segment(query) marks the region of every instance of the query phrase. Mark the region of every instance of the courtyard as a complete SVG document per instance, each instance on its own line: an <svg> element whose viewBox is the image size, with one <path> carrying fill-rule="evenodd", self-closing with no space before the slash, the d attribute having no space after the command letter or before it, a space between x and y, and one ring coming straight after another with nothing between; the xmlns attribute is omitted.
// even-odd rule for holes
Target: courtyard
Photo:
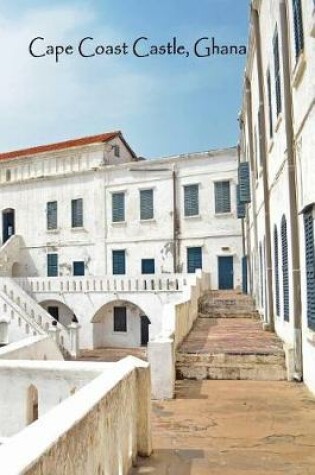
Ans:
<svg viewBox="0 0 315 475"><path fill-rule="evenodd" d="M153 403L153 444L154 452L149 459L139 459L138 465L130 474L175 475L260 475L265 474L280 475L313 475L315 468L315 400L303 385L279 381L185 381L177 381L176 400Z"/></svg>

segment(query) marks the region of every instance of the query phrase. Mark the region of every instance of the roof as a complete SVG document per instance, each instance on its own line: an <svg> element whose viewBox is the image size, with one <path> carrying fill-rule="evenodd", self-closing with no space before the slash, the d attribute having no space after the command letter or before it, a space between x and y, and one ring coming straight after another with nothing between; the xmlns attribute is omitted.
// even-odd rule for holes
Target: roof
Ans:
<svg viewBox="0 0 315 475"><path fill-rule="evenodd" d="M38 154L64 150L70 148L77 147L99 143L108 142L117 137L121 139L128 149L134 158L136 158L135 154L130 147L123 137L121 131L115 131L97 135L84 137L51 144L37 146L29 148L8 152L4 153L0 153L0 160L7 160L33 156Z"/></svg>

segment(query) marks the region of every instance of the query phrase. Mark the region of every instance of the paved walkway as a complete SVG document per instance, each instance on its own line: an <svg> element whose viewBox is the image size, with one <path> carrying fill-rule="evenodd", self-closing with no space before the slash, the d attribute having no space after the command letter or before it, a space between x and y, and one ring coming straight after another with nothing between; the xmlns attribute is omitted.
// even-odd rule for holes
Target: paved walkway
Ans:
<svg viewBox="0 0 315 475"><path fill-rule="evenodd" d="M137 348L103 348L91 350L81 350L80 356L76 361L87 361L110 362L114 362L118 361L123 358L130 355L141 359L146 360L146 348L142 347Z"/></svg>
<svg viewBox="0 0 315 475"><path fill-rule="evenodd" d="M261 321L249 318L198 318L191 332L186 338L178 351L182 353L207 354L221 353L238 354L268 354L283 353L282 344L280 340L274 333L268 332L263 330Z"/></svg>
<svg viewBox="0 0 315 475"><path fill-rule="evenodd" d="M132 475L140 474L163 475L315 475L315 401L302 384L282 382L232 381L180 381L177 387L177 400L153 403L153 436L154 454L148 459L140 459L137 467L132 470Z"/></svg>

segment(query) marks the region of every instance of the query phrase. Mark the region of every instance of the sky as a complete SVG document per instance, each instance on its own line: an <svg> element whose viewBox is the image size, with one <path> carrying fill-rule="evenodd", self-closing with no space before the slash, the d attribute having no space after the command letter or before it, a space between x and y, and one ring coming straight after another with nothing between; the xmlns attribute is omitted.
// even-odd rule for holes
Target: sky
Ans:
<svg viewBox="0 0 315 475"><path fill-rule="evenodd" d="M0 8L0 152L116 130L120 130L138 155L150 158L235 146L238 140L237 116L240 110L245 56L212 56L208 58L197 58L192 52L195 41L202 37L215 37L217 44L247 45L249 0L69 0L65 1L27 0L2 0ZM84 59L76 52L79 40L88 36L95 38L89 45L132 44L135 39L142 36L148 37L148 45L162 45L176 37L191 53L189 57L168 55L137 58L132 54L117 56L100 56ZM34 59L27 50L32 39L40 36L45 40L36 43L36 53L42 53L50 45L74 46L74 54L61 56L57 64L52 55Z"/></svg>

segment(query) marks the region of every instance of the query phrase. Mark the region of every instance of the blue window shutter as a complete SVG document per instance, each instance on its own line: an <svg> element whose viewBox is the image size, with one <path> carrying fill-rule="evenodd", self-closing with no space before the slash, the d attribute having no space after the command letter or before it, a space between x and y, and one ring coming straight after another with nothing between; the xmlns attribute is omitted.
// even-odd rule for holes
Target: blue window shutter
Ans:
<svg viewBox="0 0 315 475"><path fill-rule="evenodd" d="M121 192L119 193L113 193L112 196L112 221L115 222L121 222L125 221L125 193Z"/></svg>
<svg viewBox="0 0 315 475"><path fill-rule="evenodd" d="M194 247L192 248L187 248L187 269L188 273L194 273L198 269L202 269L202 248L200 247Z"/></svg>
<svg viewBox="0 0 315 475"><path fill-rule="evenodd" d="M249 163L247 162L241 162L239 165L238 177L239 179L239 197L240 203L250 203L251 201L250 184L250 170Z"/></svg>
<svg viewBox="0 0 315 475"><path fill-rule="evenodd" d="M247 268L248 262L248 258L247 256L243 256L242 261L242 289L245 294L248 292L248 283L247 285L248 275Z"/></svg>
<svg viewBox="0 0 315 475"><path fill-rule="evenodd" d="M117 332L126 332L127 330L127 311L126 307L114 307L114 331Z"/></svg>
<svg viewBox="0 0 315 475"><path fill-rule="evenodd" d="M141 264L141 270L142 274L154 274L155 272L155 260L153 259L142 259Z"/></svg>
<svg viewBox="0 0 315 475"><path fill-rule="evenodd" d="M116 250L118 251L113 251L112 255L113 263L113 274L116 275L122 275L126 273L125 250Z"/></svg>
<svg viewBox="0 0 315 475"><path fill-rule="evenodd" d="M199 185L195 184L193 185L184 186L184 212L185 216L194 216L199 215Z"/></svg>
<svg viewBox="0 0 315 475"><path fill-rule="evenodd" d="M287 226L287 221L284 215L281 222L281 230L282 252L282 265L283 287L283 313L285 321L289 321L290 316L289 299L290 295L289 290L289 264L288 249Z"/></svg>
<svg viewBox="0 0 315 475"><path fill-rule="evenodd" d="M57 229L57 201L52 201L54 202L48 202L47 205L47 229L50 230Z"/></svg>
<svg viewBox="0 0 315 475"><path fill-rule="evenodd" d="M294 28L295 50L296 54L296 58L298 58L301 52L303 51L304 47L304 38L303 21L303 17L301 0L293 0L293 12Z"/></svg>
<svg viewBox="0 0 315 475"><path fill-rule="evenodd" d="M246 217L246 204L242 202L240 202L240 185L237 185L237 215L238 219L242 219Z"/></svg>
<svg viewBox="0 0 315 475"><path fill-rule="evenodd" d="M147 190L140 190L140 219L143 220L147 220L152 219L154 218L153 199L153 192L152 188Z"/></svg>
<svg viewBox="0 0 315 475"><path fill-rule="evenodd" d="M72 200L71 205L71 212L72 228L81 227L83 227L83 201L81 197L80 199L78 199Z"/></svg>
<svg viewBox="0 0 315 475"><path fill-rule="evenodd" d="M280 300L279 279L279 252L278 233L277 228L275 225L274 234L274 260L275 286L275 290L276 310L276 315L280 317Z"/></svg>
<svg viewBox="0 0 315 475"><path fill-rule="evenodd" d="M279 40L278 30L276 29L273 41L274 66L275 82L276 100L276 104L277 116L279 115L282 109L281 85L280 66Z"/></svg>
<svg viewBox="0 0 315 475"><path fill-rule="evenodd" d="M84 276L85 274L85 265L84 261L77 261L73 262L73 275L76 276Z"/></svg>
<svg viewBox="0 0 315 475"><path fill-rule="evenodd" d="M305 243L306 272L307 310L307 315L308 327L313 330L315 330L315 260L314 237L314 223L312 210L308 210L308 211L304 213L304 221Z"/></svg>
<svg viewBox="0 0 315 475"><path fill-rule="evenodd" d="M47 276L50 277L57 277L58 275L58 254L53 253L51 254L47 254Z"/></svg>
<svg viewBox="0 0 315 475"><path fill-rule="evenodd" d="M223 181L221 182L216 182L215 185L215 212L216 214L225 213L230 213L231 211L231 201L230 182L228 181Z"/></svg>

